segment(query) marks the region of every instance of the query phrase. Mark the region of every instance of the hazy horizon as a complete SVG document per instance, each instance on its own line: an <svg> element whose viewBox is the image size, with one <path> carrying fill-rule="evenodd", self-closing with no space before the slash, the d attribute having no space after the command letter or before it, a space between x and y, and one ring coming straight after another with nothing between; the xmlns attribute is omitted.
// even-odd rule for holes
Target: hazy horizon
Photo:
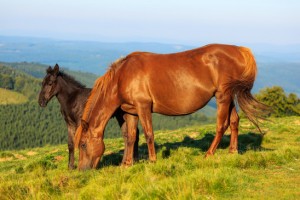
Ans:
<svg viewBox="0 0 300 200"><path fill-rule="evenodd" d="M268 0L262 1L258 0L246 1L231 0L225 1L215 0L208 2L204 2L193 0L177 1L175 2L168 0L162 2L157 0L147 1L130 0L126 1L116 0L98 1L94 0L76 1L67 0L61 1L56 0L48 1L29 0L25 1L11 0L1 2L0 23L1 30L0 35L7 36L34 37L64 40L111 42L150 42L192 45L209 43L256 44L266 44L281 45L300 44L300 1L292 0L283 1L277 0Z"/></svg>

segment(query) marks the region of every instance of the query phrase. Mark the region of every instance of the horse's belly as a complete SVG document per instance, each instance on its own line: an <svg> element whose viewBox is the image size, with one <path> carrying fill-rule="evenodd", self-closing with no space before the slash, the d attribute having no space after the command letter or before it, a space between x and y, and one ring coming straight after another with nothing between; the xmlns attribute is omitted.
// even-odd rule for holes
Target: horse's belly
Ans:
<svg viewBox="0 0 300 200"><path fill-rule="evenodd" d="M158 113L166 115L183 115L192 113L204 107L209 101L213 95L212 94L212 93L207 92L198 95L193 93L189 94L181 95L179 94L175 95L175 94L171 96L167 99L154 98L152 111L156 113Z"/></svg>

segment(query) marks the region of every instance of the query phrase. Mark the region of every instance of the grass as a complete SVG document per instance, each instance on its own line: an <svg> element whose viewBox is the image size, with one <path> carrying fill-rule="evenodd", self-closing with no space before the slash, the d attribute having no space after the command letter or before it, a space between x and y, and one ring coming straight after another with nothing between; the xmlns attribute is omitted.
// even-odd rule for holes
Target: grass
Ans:
<svg viewBox="0 0 300 200"><path fill-rule="evenodd" d="M158 158L156 163L150 163L146 160L147 152L144 138L141 134L140 150L141 159L131 167L125 168L118 166L122 160L123 144L123 139L106 139L106 152L101 162L99 169L82 172L76 170L70 171L66 168L68 158L67 145L55 146L47 146L43 148L28 149L19 151L8 151L0 152L0 199L297 199L300 195L300 117L290 117L288 118L272 119L272 122L265 122L261 128L267 133L263 136L257 133L256 129L245 120L241 122L239 141L239 154L228 154L229 137L227 133L223 138L221 144L214 157L204 159L204 155L212 140L215 132L215 125L209 125L180 129L173 131L156 131L155 137Z"/></svg>
<svg viewBox="0 0 300 200"><path fill-rule="evenodd" d="M19 104L26 103L28 100L28 98L22 94L14 91L8 90L1 88L0 89L0 105L15 104Z"/></svg>

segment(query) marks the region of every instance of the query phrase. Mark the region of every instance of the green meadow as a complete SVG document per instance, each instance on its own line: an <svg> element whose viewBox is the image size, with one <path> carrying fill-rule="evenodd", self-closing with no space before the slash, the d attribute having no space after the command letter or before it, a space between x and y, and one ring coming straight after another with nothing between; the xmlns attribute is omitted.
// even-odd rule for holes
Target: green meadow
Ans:
<svg viewBox="0 0 300 200"><path fill-rule="evenodd" d="M229 154L228 149L230 138L230 132L227 132L213 157L204 159L205 152L208 148L215 134L215 124L196 126L169 131L155 131L156 148L158 157L156 163L147 162L147 148L142 133L139 146L140 160L130 167L126 168L119 166L122 158L124 145L122 139L105 139L106 151L97 170L93 170L81 172L77 170L70 171L67 169L68 155L67 144L63 145L13 151L0 151L0 199L100 199L300 199L300 117L287 117L285 118L272 118L262 124L263 135L259 134L257 130L247 120L241 119L239 141L239 154Z"/></svg>
<svg viewBox="0 0 300 200"><path fill-rule="evenodd" d="M24 103L28 101L28 98L22 94L17 92L1 88L0 89L0 105L16 104L20 104Z"/></svg>

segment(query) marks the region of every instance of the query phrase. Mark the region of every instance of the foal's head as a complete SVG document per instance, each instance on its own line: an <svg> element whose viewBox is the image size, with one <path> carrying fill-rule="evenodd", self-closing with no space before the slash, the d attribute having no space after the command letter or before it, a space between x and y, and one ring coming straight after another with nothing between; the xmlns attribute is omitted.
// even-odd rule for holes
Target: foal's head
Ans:
<svg viewBox="0 0 300 200"><path fill-rule="evenodd" d="M47 72L46 76L44 78L42 83L42 87L39 96L39 101L38 99L39 105L44 108L51 99L54 96L59 92L59 88L58 86L57 79L59 72L59 67L57 63L53 69L51 68L53 67L49 67L46 72Z"/></svg>

